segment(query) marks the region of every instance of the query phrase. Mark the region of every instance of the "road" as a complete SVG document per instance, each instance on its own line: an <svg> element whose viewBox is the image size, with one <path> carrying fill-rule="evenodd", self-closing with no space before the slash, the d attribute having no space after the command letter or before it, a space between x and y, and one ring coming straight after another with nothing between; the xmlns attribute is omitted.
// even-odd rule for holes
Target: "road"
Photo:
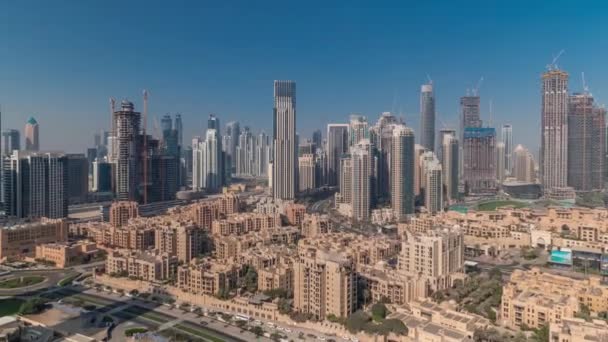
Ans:
<svg viewBox="0 0 608 342"><path fill-rule="evenodd" d="M77 273L66 268L65 270L59 269L49 269L47 270L22 270L12 271L8 274L1 276L0 281L23 276L32 276L36 275L46 277L43 282L26 287L23 287L11 289L0 289L0 297L17 296L34 291L51 288L56 285L61 280Z"/></svg>
<svg viewBox="0 0 608 342"><path fill-rule="evenodd" d="M113 293L101 292L91 289L85 289L79 296L89 296L94 300L104 299L112 302L111 307L115 309L128 303L128 305L142 311L142 315L145 316L145 312L154 312L154 313L167 316L164 322L156 328L173 327L177 325L190 324L194 325L200 329L208 328L215 331L219 331L234 337L244 338L246 340L255 340L255 335L248 331L244 331L232 323L223 322L210 316L200 317L196 313L185 312L176 307L174 308L164 305L159 306L157 303L133 299ZM263 320L257 320L248 322L250 326L258 325L270 334L275 332L285 336L290 340L297 341L301 333L305 340L313 340L317 338L322 338L326 340L333 339L337 341L342 339L338 337L323 334L315 330ZM134 310L128 308L119 311L119 314L127 312ZM261 340L271 340L264 337L260 337ZM234 315L237 313L226 312L222 312Z"/></svg>
<svg viewBox="0 0 608 342"><path fill-rule="evenodd" d="M184 313L180 310L172 310L168 307L156 303L133 300L128 297L105 293L77 286L67 286L40 294L53 300L65 299L72 297L81 301L85 304L91 304L97 307L94 312L99 316L109 315L113 317L117 326L114 330L120 330L121 325L126 325L130 322L146 327L153 331L161 331L172 330L186 335L190 335L208 341L232 341L237 342L257 339L253 333L246 331L241 332L238 327L211 320L205 325L200 324L201 319L192 313ZM74 326L79 327L85 331L87 327L82 327L81 317L63 322L54 328L63 333L74 333ZM110 341L124 341L124 334L117 333L110 337ZM262 337L261 340L269 340Z"/></svg>

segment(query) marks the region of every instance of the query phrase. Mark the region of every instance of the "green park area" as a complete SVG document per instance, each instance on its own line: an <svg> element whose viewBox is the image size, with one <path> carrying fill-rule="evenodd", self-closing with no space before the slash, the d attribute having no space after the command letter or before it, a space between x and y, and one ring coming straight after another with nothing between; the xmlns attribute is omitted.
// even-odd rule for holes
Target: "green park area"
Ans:
<svg viewBox="0 0 608 342"><path fill-rule="evenodd" d="M485 202L478 204L477 209L477 210L482 211L490 211L495 210L498 208L510 206L511 207L518 208L522 208L527 206L527 204L523 202L514 201L508 200L497 200L495 201L491 201Z"/></svg>
<svg viewBox="0 0 608 342"><path fill-rule="evenodd" d="M20 308L24 302L23 300L15 298L7 298L5 299L1 299L0 302L0 317L11 315L14 315L19 313Z"/></svg>
<svg viewBox="0 0 608 342"><path fill-rule="evenodd" d="M0 281L0 289L11 289L24 287L34 285L42 282L46 279L42 276L24 276L22 277L17 277L2 281Z"/></svg>

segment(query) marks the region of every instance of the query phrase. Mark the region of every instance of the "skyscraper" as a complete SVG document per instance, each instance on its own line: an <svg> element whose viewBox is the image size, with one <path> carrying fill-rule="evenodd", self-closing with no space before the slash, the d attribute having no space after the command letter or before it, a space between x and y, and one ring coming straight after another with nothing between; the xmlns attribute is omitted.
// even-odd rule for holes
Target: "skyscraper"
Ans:
<svg viewBox="0 0 608 342"><path fill-rule="evenodd" d="M24 132L25 138L25 147L26 151L39 151L40 146L39 145L39 125L34 117L30 117L25 126Z"/></svg>
<svg viewBox="0 0 608 342"><path fill-rule="evenodd" d="M177 141L178 145L181 149L184 143L183 138L183 124L181 116L178 112L175 116L175 121L174 128L177 132Z"/></svg>
<svg viewBox="0 0 608 342"><path fill-rule="evenodd" d="M369 139L369 130L368 123L366 117L358 114L350 114L349 138L349 146L354 146L360 141L364 139Z"/></svg>
<svg viewBox="0 0 608 342"><path fill-rule="evenodd" d="M496 178L498 182L499 186L500 185L504 182L506 174L505 161L506 160L505 155L506 155L504 142L498 142L496 145Z"/></svg>
<svg viewBox="0 0 608 342"><path fill-rule="evenodd" d="M604 185L605 155L605 117L606 113L604 109L595 106L593 96L586 92L581 94L576 93L569 97L568 116L568 185L579 191L603 190Z"/></svg>
<svg viewBox="0 0 608 342"><path fill-rule="evenodd" d="M340 177L339 176L340 181L339 188L340 192L336 202L341 203L346 203L350 204L352 201L352 160L350 155L346 155L340 159L340 165L339 169Z"/></svg>
<svg viewBox="0 0 608 342"><path fill-rule="evenodd" d="M296 140L296 85L294 81L274 81L274 147L273 170L273 195L275 199L294 199L296 188L297 147Z"/></svg>
<svg viewBox="0 0 608 342"><path fill-rule="evenodd" d="M568 108L568 74L561 70L553 69L546 72L542 75L542 95L541 118L541 166L542 182L545 192L554 192L567 187L568 145L567 146L568 130L567 116Z"/></svg>
<svg viewBox="0 0 608 342"><path fill-rule="evenodd" d="M312 141L317 149L319 149L323 148L322 139L322 134L321 130L318 129L314 131L312 137ZM313 152L314 154L314 151Z"/></svg>
<svg viewBox="0 0 608 342"><path fill-rule="evenodd" d="M235 121L231 121L226 124L226 136L228 137L226 149L228 153L228 157L231 168L231 172L236 172L236 151L239 139L241 133L240 126L239 122Z"/></svg>
<svg viewBox="0 0 608 342"><path fill-rule="evenodd" d="M352 218L357 221L366 221L369 219L371 207L371 196L372 186L371 181L372 173L371 175L372 168L371 145L368 139L362 139L356 145L351 148L352 179L351 194Z"/></svg>
<svg viewBox="0 0 608 342"><path fill-rule="evenodd" d="M456 130L451 128L444 128L439 130L438 135L438 144L436 153L437 157L440 161L443 161L443 144L444 140L447 135L453 136L456 140L458 143L458 139L456 134Z"/></svg>
<svg viewBox="0 0 608 342"><path fill-rule="evenodd" d="M139 200L138 186L140 181L137 167L138 167L137 145L140 128L141 114L134 111L134 106L132 102L124 100L121 103L121 108L113 113L115 131L112 134L112 161L115 165L115 186L116 198L119 200Z"/></svg>
<svg viewBox="0 0 608 342"><path fill-rule="evenodd" d="M299 178L298 187L299 192L303 192L315 189L316 187L316 162L314 154L305 154L299 158L299 170L298 174Z"/></svg>
<svg viewBox="0 0 608 342"><path fill-rule="evenodd" d="M463 179L469 190L474 193L494 191L496 187L496 133L494 128L482 128L466 127L464 133L464 138L463 149L464 153L463 164Z"/></svg>
<svg viewBox="0 0 608 342"><path fill-rule="evenodd" d="M20 144L20 134L18 130L13 129L9 129L2 132L2 143L3 155L11 155L13 150L20 150L21 145Z"/></svg>
<svg viewBox="0 0 608 342"><path fill-rule="evenodd" d="M477 128L481 127L480 110L480 96L467 96L469 95L461 97L460 102L461 117L460 118L460 141L464 141L464 132L467 127Z"/></svg>
<svg viewBox="0 0 608 342"><path fill-rule="evenodd" d="M328 124L327 131L327 171L328 185L333 186L340 184L340 161L343 155L348 152L349 143L348 142L348 136L349 124Z"/></svg>
<svg viewBox="0 0 608 342"><path fill-rule="evenodd" d="M88 195L88 175L89 173L88 168L89 166L87 157L83 154L66 154L65 159L66 185L66 193L69 204L76 203L82 203L86 202Z"/></svg>
<svg viewBox="0 0 608 342"><path fill-rule="evenodd" d="M504 145L505 154L504 163L504 167L507 174L510 174L512 167L512 157L513 145L512 124L504 124L501 129L501 140Z"/></svg>
<svg viewBox="0 0 608 342"><path fill-rule="evenodd" d="M398 119L389 112L383 112L374 127L372 127L375 136L376 135L374 144L377 150L377 192L379 197L386 198L390 197L392 184L391 181L391 158L393 139L393 130L399 123Z"/></svg>
<svg viewBox="0 0 608 342"><path fill-rule="evenodd" d="M66 160L63 154L55 153L24 151L14 151L12 155L5 159L3 170L4 209L7 215L20 218L38 218L42 217L53 218L67 217L67 187Z"/></svg>
<svg viewBox="0 0 608 342"><path fill-rule="evenodd" d="M449 203L458 199L459 195L458 187L459 181L458 175L459 165L458 167L459 159L459 144L455 132L451 134L447 134L443 136L441 152L442 150L442 158L441 160L443 173L442 178L446 191L446 201Z"/></svg>
<svg viewBox="0 0 608 342"><path fill-rule="evenodd" d="M93 162L93 166L92 177L93 175L92 191L97 192L108 192L112 191L112 168L111 164L103 160L98 159Z"/></svg>
<svg viewBox="0 0 608 342"><path fill-rule="evenodd" d="M221 145L218 132L215 129L211 128L206 130L206 136L204 142L197 138L193 139L193 189L198 190L205 190L211 193L218 192L223 185L223 179L221 159Z"/></svg>
<svg viewBox="0 0 608 342"><path fill-rule="evenodd" d="M403 125L395 125L393 132L393 137L391 157L391 202L393 210L397 219L403 218L407 215L414 213L414 200L415 202L414 185L415 139L413 130Z"/></svg>
<svg viewBox="0 0 608 342"><path fill-rule="evenodd" d="M513 152L513 158L514 156L512 174L516 181L523 182L534 182L535 180L534 171L535 165L533 157L529 151L521 145L518 145Z"/></svg>
<svg viewBox="0 0 608 342"><path fill-rule="evenodd" d="M214 129L218 132L220 132L221 127L219 118L214 114L209 114L207 128L210 129Z"/></svg>
<svg viewBox="0 0 608 342"><path fill-rule="evenodd" d="M443 208L443 194L442 167L438 160L436 158L425 164L425 207L428 213L433 214L440 212Z"/></svg>
<svg viewBox="0 0 608 342"><path fill-rule="evenodd" d="M432 83L421 85L420 102L420 128L420 144L430 151L434 151L435 146L435 101Z"/></svg>

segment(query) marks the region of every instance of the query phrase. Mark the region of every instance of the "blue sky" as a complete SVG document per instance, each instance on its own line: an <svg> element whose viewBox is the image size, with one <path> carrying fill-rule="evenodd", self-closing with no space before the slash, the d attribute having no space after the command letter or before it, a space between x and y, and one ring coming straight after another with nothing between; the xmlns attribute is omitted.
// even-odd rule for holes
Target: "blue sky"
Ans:
<svg viewBox="0 0 608 342"><path fill-rule="evenodd" d="M272 80L291 79L297 82L297 129L301 136L309 136L316 127L325 130L326 123L346 121L350 112L362 113L374 122L382 111L402 112L408 124L418 131L419 88L429 73L435 84L438 116L448 126L457 126L458 99L483 76L484 80L481 90L483 119L489 121L489 100L493 102L493 125L512 122L515 142L524 144L536 152L539 142L540 74L558 51L566 49L558 64L571 74L570 91L580 91L583 70L591 90L601 104L608 101L608 41L608 9L602 2L562 1L485 1L402 1L346 2L238 1L5 1L0 4L0 103L3 109L3 127L22 129L29 116L34 115L40 124L42 148L82 153L92 142L93 132L109 126L108 97L129 98L141 108L141 89L150 91L150 117L181 111L185 125L185 137L201 134L208 113L217 113L224 124L232 119L268 132L272 124Z"/></svg>

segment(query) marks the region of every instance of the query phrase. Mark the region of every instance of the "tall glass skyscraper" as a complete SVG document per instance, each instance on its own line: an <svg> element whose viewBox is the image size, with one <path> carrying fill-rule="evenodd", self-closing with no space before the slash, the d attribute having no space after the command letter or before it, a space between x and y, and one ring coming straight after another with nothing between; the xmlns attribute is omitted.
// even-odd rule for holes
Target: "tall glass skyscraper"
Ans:
<svg viewBox="0 0 608 342"><path fill-rule="evenodd" d="M435 101L432 82L429 84L425 84L421 86L420 103L420 111L421 115L420 120L420 144L427 150L434 151L435 139Z"/></svg>
<svg viewBox="0 0 608 342"><path fill-rule="evenodd" d="M272 185L273 195L275 199L293 199L296 191L297 148L296 139L296 83L293 81L280 81L274 80L274 109L273 111L274 123L273 127L274 135L273 184Z"/></svg>

